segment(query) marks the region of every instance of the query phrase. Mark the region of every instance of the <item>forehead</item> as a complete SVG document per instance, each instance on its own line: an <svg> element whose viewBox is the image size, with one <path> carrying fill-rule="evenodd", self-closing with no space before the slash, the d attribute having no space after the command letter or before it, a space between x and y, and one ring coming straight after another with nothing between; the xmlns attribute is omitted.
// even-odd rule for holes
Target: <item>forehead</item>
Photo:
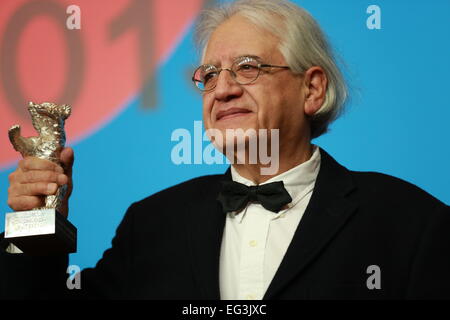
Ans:
<svg viewBox="0 0 450 320"><path fill-rule="evenodd" d="M223 22L212 34L207 45L202 62L209 64L219 65L231 63L237 58L243 56L257 56L264 60L283 59L278 49L279 43L279 39L269 32L257 26L246 18L238 15L236 15ZM271 61L273 64L275 61Z"/></svg>

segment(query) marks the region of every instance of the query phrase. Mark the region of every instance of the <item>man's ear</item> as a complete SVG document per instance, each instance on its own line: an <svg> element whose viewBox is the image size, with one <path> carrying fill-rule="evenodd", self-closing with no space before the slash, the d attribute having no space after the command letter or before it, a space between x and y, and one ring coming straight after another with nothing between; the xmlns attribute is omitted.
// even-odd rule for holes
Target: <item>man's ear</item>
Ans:
<svg viewBox="0 0 450 320"><path fill-rule="evenodd" d="M304 109L305 114L309 116L313 116L322 106L325 100L325 96L327 88L328 81L325 72L320 66L315 66L310 68L305 72L304 79L305 98Z"/></svg>

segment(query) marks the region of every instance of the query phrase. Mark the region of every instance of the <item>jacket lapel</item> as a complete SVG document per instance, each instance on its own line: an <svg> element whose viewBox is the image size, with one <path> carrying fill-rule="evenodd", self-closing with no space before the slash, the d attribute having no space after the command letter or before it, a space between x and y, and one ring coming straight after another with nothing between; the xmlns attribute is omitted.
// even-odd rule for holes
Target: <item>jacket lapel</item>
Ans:
<svg viewBox="0 0 450 320"><path fill-rule="evenodd" d="M285 255L263 299L271 299L293 280L292 279L300 274L325 248L344 225L357 208L357 204L349 199L348 195L355 188L349 171L340 165L331 157L324 150L320 149L321 153L321 167L318 175L313 193L309 203Z"/></svg>
<svg viewBox="0 0 450 320"><path fill-rule="evenodd" d="M192 201L188 210L187 222L190 248L192 256L193 266L193 270L196 281L202 293L204 299L220 299L219 280L219 271L220 251L226 216L223 212L220 203L216 200L221 189L220 180L231 180L230 169L225 174L215 177L210 177L214 181L211 183L205 183L205 187L200 187L201 197L196 201Z"/></svg>

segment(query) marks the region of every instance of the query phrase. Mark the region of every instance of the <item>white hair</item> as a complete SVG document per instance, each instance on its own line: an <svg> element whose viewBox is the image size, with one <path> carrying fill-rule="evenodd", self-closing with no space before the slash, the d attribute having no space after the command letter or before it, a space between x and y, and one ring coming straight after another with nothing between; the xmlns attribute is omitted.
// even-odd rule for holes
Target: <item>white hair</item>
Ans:
<svg viewBox="0 0 450 320"><path fill-rule="evenodd" d="M231 17L237 14L248 19L257 26L270 32L280 39L279 50L294 73L300 74L314 66L319 66L324 69L328 82L324 103L311 119L311 138L315 138L327 132L328 127L342 112L348 96L348 89L344 78L337 65L333 51L318 23L314 19L306 10L286 0L237 0L237 1L207 8L202 11L197 22L196 33L196 42L200 50L204 51L211 35L217 27Z"/></svg>

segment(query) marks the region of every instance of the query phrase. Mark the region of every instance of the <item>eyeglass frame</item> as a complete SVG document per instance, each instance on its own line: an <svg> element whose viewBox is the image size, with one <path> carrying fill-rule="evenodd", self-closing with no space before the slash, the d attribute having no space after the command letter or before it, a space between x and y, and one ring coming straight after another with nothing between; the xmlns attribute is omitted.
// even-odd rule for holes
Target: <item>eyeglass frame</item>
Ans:
<svg viewBox="0 0 450 320"><path fill-rule="evenodd" d="M255 82L258 78L261 72L262 68L275 68L290 69L290 66L282 66L262 63L258 62L257 58L250 56L243 56L239 58L250 58L259 63L255 66L258 68L258 72L255 78L249 82L245 83L241 83L236 79L237 77L236 73L232 70L233 66L239 62L239 60L234 61L230 68L219 68L212 64L203 64L196 68L193 74L192 79L197 89L203 92L207 92L211 91L215 89L217 85L217 80L215 85L212 88L203 90L196 84L204 82L195 79L195 75L200 68L207 66L214 67L217 72L217 78L223 70L229 71L232 77L235 82L241 85L247 85Z"/></svg>

